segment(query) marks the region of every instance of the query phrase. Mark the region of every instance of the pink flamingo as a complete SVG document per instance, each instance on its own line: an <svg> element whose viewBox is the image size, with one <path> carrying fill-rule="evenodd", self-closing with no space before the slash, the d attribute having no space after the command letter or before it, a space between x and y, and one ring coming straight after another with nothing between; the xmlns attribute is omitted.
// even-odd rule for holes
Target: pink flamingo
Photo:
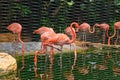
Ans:
<svg viewBox="0 0 120 80"><path fill-rule="evenodd" d="M43 46L45 41L55 36L56 34L53 30L52 28L42 27L38 29L33 32L34 33L38 34L42 34L41 37L42 44ZM79 26L77 22L72 22L71 25L71 26L75 25L73 26L78 27ZM40 53L44 53L46 49L45 46L44 46L43 51ZM53 47L51 50L51 54L55 53L54 52ZM36 51L36 53L37 55L39 51ZM54 46L54 48L55 48L55 47ZM56 49L57 49L57 48L56 47ZM58 48L58 50L59 50L59 49ZM36 60L36 59L35 58L35 60Z"/></svg>
<svg viewBox="0 0 120 80"><path fill-rule="evenodd" d="M108 45L110 45L110 39L114 37L116 34L116 29L120 29L120 21L116 22L114 24L114 34L112 36L108 37ZM118 39L118 35L117 34L117 39L115 40L114 44L116 45L117 40Z"/></svg>
<svg viewBox="0 0 120 80"><path fill-rule="evenodd" d="M73 42L69 42L69 41L74 41L69 39L69 37L66 34L63 34L63 33L57 33L58 34L52 35L52 38L49 39L47 40L46 40L45 45L48 45L48 46L53 46L54 43L55 45L59 45L63 47L64 44L69 44ZM77 29L79 25L78 25L78 23L75 22L73 22L70 24L70 28L66 29L66 32L69 33L69 35L71 35L73 40L74 39L74 36L76 40L76 33L75 33L75 30L74 31L72 27L73 27L74 24ZM45 52L45 50L43 50L43 53ZM64 39L62 40L62 39ZM71 30L70 29L71 29ZM49 42L50 42L50 43ZM49 43L49 44L48 44Z"/></svg>
<svg viewBox="0 0 120 80"><path fill-rule="evenodd" d="M61 47L61 53L60 60L62 60L62 51L63 45L67 44L71 44L73 43L74 48L74 53L76 56L76 47L74 43L73 42L76 40L76 34L73 29L72 26L70 26L72 31L72 33L70 34L72 37L72 39L70 39L67 35L62 33L58 33L54 36L46 41L45 44L45 45L52 46L54 46L51 44L58 45Z"/></svg>
<svg viewBox="0 0 120 80"><path fill-rule="evenodd" d="M22 45L22 50L21 48L22 52L22 68L21 69L25 68L24 67L24 43L21 39L21 34L22 28L21 24L15 22L13 23L7 26L9 27L5 28L8 29L8 30L13 32L15 36L16 34L18 38L18 40ZM15 41L15 40L14 39L14 41Z"/></svg>
<svg viewBox="0 0 120 80"><path fill-rule="evenodd" d="M78 30L83 31L83 40L85 43L86 39L86 32L88 31L90 33L94 33L95 31L95 26L93 26L93 31L91 31L90 26L88 23L84 22L85 23L80 24L76 31L78 32ZM85 46L87 45L83 45L83 48L87 47Z"/></svg>
<svg viewBox="0 0 120 80"><path fill-rule="evenodd" d="M105 35L106 34L107 37L109 37L108 33L109 29L109 25L105 23L101 23L101 24L96 23L95 26L101 28L99 29L104 30L105 33L104 35L103 33L102 37L103 39L103 43L105 43Z"/></svg>
<svg viewBox="0 0 120 80"><path fill-rule="evenodd" d="M22 53L24 56L24 43L21 39L21 36L22 26L18 23L15 22L13 23L9 25L8 25L7 29L10 31L12 31L15 35L16 33L18 37L18 41L22 44Z"/></svg>
<svg viewBox="0 0 120 80"><path fill-rule="evenodd" d="M73 37L72 38L73 40L70 40L69 37L66 34L63 34L63 33L54 34L48 37L52 37L46 40L44 43L42 44L46 46L52 46L53 47L53 46L55 44L55 45L60 45L61 46L61 53L62 53L62 49L64 44L69 44L71 43L74 42L75 39L76 39L76 35L73 29L72 29L73 30L72 33L70 33ZM34 63L36 65L37 64L37 54L39 53L39 51L37 51L35 52ZM72 22L70 26L71 26L71 29L74 24L77 27L79 26L78 23L74 22ZM74 52L76 57L76 48L75 48L75 44L72 45L74 46ZM46 48L43 48L42 52L41 53L44 53L46 51ZM35 73L36 73L36 69L35 69ZM51 64L53 61L51 61ZM72 33L74 33L73 35ZM37 75L35 75L36 77ZM61 57L60 57L61 60ZM53 54L53 52L52 53ZM47 34L46 34L47 35ZM74 38L75 38L75 39ZM55 47L54 47L55 48Z"/></svg>
<svg viewBox="0 0 120 80"><path fill-rule="evenodd" d="M48 27L43 26L41 27L36 30L34 30L33 34L39 34L41 38L41 48L45 49L46 47L44 44L44 43L47 39L51 38L52 35L56 34L53 29ZM52 47L52 51L53 53L53 49Z"/></svg>

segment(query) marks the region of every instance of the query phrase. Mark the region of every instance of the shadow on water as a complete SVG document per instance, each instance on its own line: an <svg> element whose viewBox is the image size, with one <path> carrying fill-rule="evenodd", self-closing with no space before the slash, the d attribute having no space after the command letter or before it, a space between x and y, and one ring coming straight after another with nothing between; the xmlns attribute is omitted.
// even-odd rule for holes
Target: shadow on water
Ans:
<svg viewBox="0 0 120 80"><path fill-rule="evenodd" d="M79 53L77 53L77 57L75 58L74 59L74 54L71 52L66 53L62 54L62 67L61 69L60 54L55 54L54 57L54 62L50 64L49 57L45 55L38 55L38 62L36 68L34 65L33 58L34 60L34 55L25 55L24 58L24 69L23 69L19 72L19 76L17 73L17 77L18 77L22 80L79 80L77 79L82 80L116 80L120 79L120 52L114 51L115 52L109 51L105 52L97 52L99 53L92 52L88 52L90 53L84 52L83 54ZM21 59L22 59L21 57L17 57L18 67L19 70L22 66L22 62ZM37 75L39 76L35 77L34 69L37 69Z"/></svg>

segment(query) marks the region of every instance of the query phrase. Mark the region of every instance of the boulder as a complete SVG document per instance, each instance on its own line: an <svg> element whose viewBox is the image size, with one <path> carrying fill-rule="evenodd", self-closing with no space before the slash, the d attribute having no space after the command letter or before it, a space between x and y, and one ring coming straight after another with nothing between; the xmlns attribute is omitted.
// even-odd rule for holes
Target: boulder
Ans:
<svg viewBox="0 0 120 80"><path fill-rule="evenodd" d="M15 72L17 68L17 64L16 59L7 53L0 52L0 76L5 75L10 72Z"/></svg>

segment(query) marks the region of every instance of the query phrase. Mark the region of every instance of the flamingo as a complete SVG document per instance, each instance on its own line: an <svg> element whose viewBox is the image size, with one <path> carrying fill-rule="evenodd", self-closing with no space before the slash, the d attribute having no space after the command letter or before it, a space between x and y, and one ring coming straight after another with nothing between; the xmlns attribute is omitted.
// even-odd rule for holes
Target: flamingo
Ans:
<svg viewBox="0 0 120 80"><path fill-rule="evenodd" d="M23 56L24 54L24 43L21 39L21 34L22 28L21 24L15 22L13 23L7 26L9 27L5 28L8 29L8 30L13 32L14 34L18 36L18 40L22 45L22 50L21 48Z"/></svg>
<svg viewBox="0 0 120 80"><path fill-rule="evenodd" d="M56 33L58 34L55 34L51 36L53 38L48 38L50 39L46 40L45 45L48 44L48 46L54 46L51 44L60 45L62 48L64 44L65 44L73 43L68 41L73 41L71 40L70 40L68 36L66 34L60 33ZM75 30L72 28L74 24L77 29L79 26L77 22L72 22L70 25L70 27L66 28L66 33L70 35L70 37L71 35L73 40L74 38L74 36L76 40L76 35ZM45 51L46 50L43 50L43 54ZM47 43L51 42L50 43L50 44ZM62 38L62 36L63 36L63 37ZM65 38L66 38L66 39L65 40ZM63 39L63 40L62 41L62 39ZM61 50L62 50L62 49L61 48ZM67 42L68 42L68 43L67 43Z"/></svg>
<svg viewBox="0 0 120 80"><path fill-rule="evenodd" d="M41 27L36 30L34 30L33 34L39 34L41 39L41 48L44 50L46 50L46 45L45 47L44 43L47 39L52 38L50 37L56 34L53 29L45 26L43 26ZM41 53L42 54L44 52L39 52L38 49L35 53L34 61L34 65L37 66L37 58L36 54ZM51 49L50 54L53 54L54 52L54 50L52 46ZM35 70L35 75L37 72L36 71L38 70ZM53 59L49 58L52 59L49 61L53 62L51 60ZM37 76L36 74L35 76Z"/></svg>
<svg viewBox="0 0 120 80"><path fill-rule="evenodd" d="M56 34L53 29L48 27L43 26L41 27L36 30L34 30L33 34L39 34L41 38L41 48L45 49L46 47L45 48L44 43L47 39L51 38L52 35ZM51 52L53 52L53 48L52 47Z"/></svg>
<svg viewBox="0 0 120 80"><path fill-rule="evenodd" d="M43 45L48 46L58 45L61 46L61 50L60 48L62 54L62 49L64 44L70 44L74 42L76 38L76 35L73 29L72 28L72 27L74 24L77 28L79 26L78 23L74 22L73 21L70 25L70 26L72 30L72 33L69 33L72 35L72 39L71 41L67 35L62 33L58 33L50 36L52 37L48 39L43 43ZM37 61L37 57L36 57L38 53L38 51L36 51L34 59L36 64ZM75 45L74 43L73 45L75 49L74 50L74 51L76 55L76 50ZM45 47L42 51L43 54L46 50Z"/></svg>
<svg viewBox="0 0 120 80"><path fill-rule="evenodd" d="M45 45L52 46L54 46L51 44L58 45L62 48L60 49L61 51L60 54L61 52L60 58L60 62L62 62L62 53L63 45L68 44L72 44L74 47L74 52L75 58L77 54L76 53L76 46L74 42L76 39L76 34L73 29L71 25L70 26L72 33L70 34L72 37L72 39L70 39L67 35L62 33L58 33L54 36L46 41L45 44ZM60 63L61 65L62 67L62 63Z"/></svg>
<svg viewBox="0 0 120 80"><path fill-rule="evenodd" d="M103 32L105 32L107 37L109 37L108 33L109 29L109 24L103 23L100 24L96 23L95 26L100 28L100 29L105 31ZM105 34L103 34L103 44L105 41Z"/></svg>
<svg viewBox="0 0 120 80"><path fill-rule="evenodd" d="M16 38L16 34L18 38L18 40L22 45L22 50L21 48L22 54L22 68L20 70L24 68L24 43L21 39L21 37L22 25L18 23L15 22L11 24L6 27L6 29L9 29L7 30L12 31ZM14 42L16 39L15 37L15 39Z"/></svg>
<svg viewBox="0 0 120 80"><path fill-rule="evenodd" d="M110 39L114 37L116 34L116 29L120 29L120 21L116 22L114 24L114 34L113 35L108 37L108 45L110 45ZM118 35L117 34L117 39L115 40L114 44L116 45L117 40L118 39Z"/></svg>
<svg viewBox="0 0 120 80"><path fill-rule="evenodd" d="M85 23L80 24L78 28L77 27L76 32L78 32L78 30L83 31L83 41L86 41L86 32L88 31L90 33L94 33L95 31L95 26L93 26L93 31L90 30L90 25L88 23L84 22ZM83 47L86 47L86 45L83 45Z"/></svg>
<svg viewBox="0 0 120 80"><path fill-rule="evenodd" d="M41 40L43 43L42 44L43 46L45 41L55 36L56 34L53 30L52 28L42 27L38 29L33 32L34 33L38 34L42 34L41 36ZM73 26L73 25L77 28L79 26L77 22L73 22L69 25ZM40 53L44 53L46 49L45 46L44 46L43 51ZM54 52L53 47L51 50L51 54L55 53ZM38 52L37 50L35 54L38 54L39 50ZM52 44L52 46L53 46L53 45ZM54 48L55 48L55 47L54 46ZM57 48L56 47L56 49L57 49ZM58 50L59 50L59 49L58 48ZM35 60L36 60L36 59L35 58Z"/></svg>
<svg viewBox="0 0 120 80"><path fill-rule="evenodd" d="M41 39L45 38L45 37L47 37L45 40L45 42L43 43L44 47L43 50L41 51L41 53L44 53L46 51L46 47L45 47L46 45L51 46L52 48L51 48L51 55L53 55L54 51L53 51L53 47L56 48L53 46L55 43L61 43L57 45L60 45L61 47L62 48L63 45L64 45L65 42L69 42L70 40L68 36L62 33L58 33L58 34L56 34L54 33L54 34L50 35L52 33L46 32L41 35ZM35 52L35 56L34 56L34 65L37 66L37 55L39 53L39 51L37 51ZM70 25L72 27L73 25L75 25L75 27L78 27L79 26L78 23L75 22L73 22ZM35 71L35 76L37 77L37 75L36 75L37 72L36 72L37 71L37 68L35 68L34 72ZM50 62L53 63L53 58L50 57ZM53 41L54 38L56 39L55 43L54 42L50 43L51 41ZM76 48L74 48L75 56L76 56ZM72 45L75 47L75 44ZM75 34L75 38L76 38L76 34ZM62 49L61 49L61 53L62 53ZM60 37L59 37L60 34ZM63 39L63 42L62 39ZM75 33L75 32L73 31ZM62 37L62 36L64 36ZM57 38L59 38L57 39ZM65 39L65 38L67 38ZM71 33L70 33L71 34ZM48 36L48 37L47 36ZM75 40L75 39L74 39ZM43 40L42 40L43 41ZM58 41L58 42L57 42ZM60 41L60 42L59 41ZM49 44L50 43L50 44ZM61 58L60 59L61 59Z"/></svg>

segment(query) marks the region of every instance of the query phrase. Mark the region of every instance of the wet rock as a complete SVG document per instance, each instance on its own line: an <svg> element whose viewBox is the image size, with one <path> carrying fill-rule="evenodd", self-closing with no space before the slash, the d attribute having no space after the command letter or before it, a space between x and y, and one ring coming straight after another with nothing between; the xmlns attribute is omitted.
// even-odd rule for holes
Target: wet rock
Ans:
<svg viewBox="0 0 120 80"><path fill-rule="evenodd" d="M4 53L0 52L0 76L5 75L9 73L14 72L16 71L17 67L16 59L12 57L12 56L7 53Z"/></svg>

